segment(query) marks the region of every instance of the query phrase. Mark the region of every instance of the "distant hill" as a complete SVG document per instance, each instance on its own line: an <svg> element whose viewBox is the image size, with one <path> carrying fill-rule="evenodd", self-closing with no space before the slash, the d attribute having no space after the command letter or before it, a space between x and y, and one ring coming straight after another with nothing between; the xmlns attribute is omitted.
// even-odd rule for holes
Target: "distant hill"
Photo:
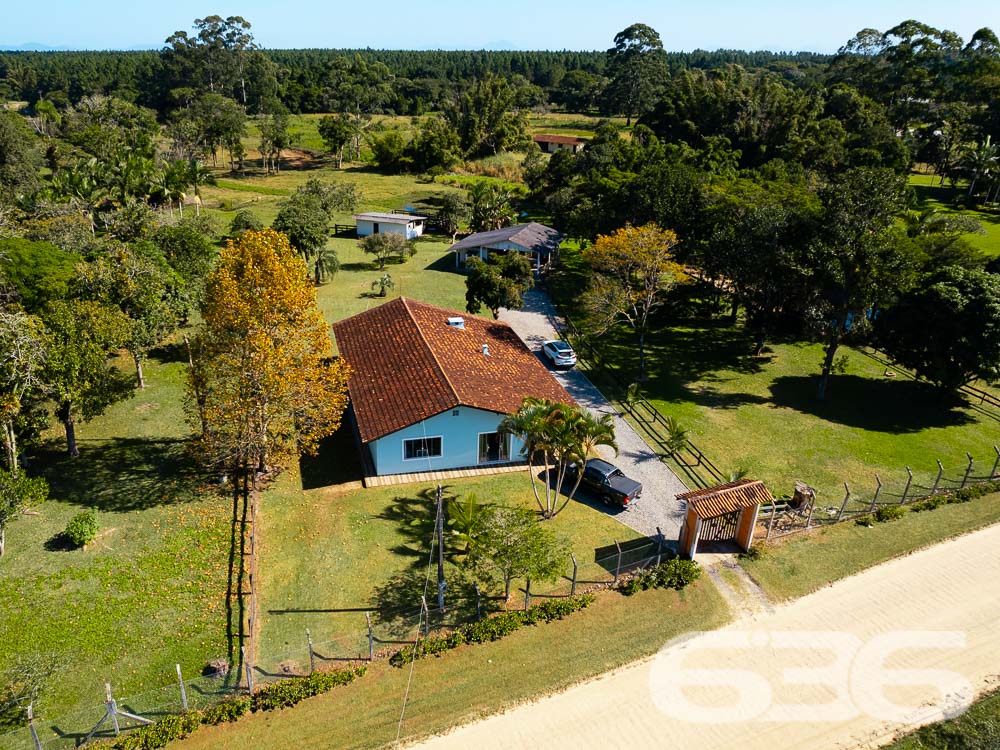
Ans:
<svg viewBox="0 0 1000 750"><path fill-rule="evenodd" d="M29 42L18 45L8 45L0 44L0 50L5 51L35 51L39 52L52 51L67 51L73 48L66 46L55 47L35 42Z"/></svg>

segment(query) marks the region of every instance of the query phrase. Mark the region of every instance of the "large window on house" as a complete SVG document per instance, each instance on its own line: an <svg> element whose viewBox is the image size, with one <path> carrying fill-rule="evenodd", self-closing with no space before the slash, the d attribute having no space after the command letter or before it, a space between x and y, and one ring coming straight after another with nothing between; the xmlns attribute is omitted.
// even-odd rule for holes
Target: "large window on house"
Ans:
<svg viewBox="0 0 1000 750"><path fill-rule="evenodd" d="M442 437L431 437L403 440L403 456L404 460L412 460L436 457L442 456Z"/></svg>
<svg viewBox="0 0 1000 750"><path fill-rule="evenodd" d="M510 439L509 435L493 432L495 433L480 433L479 438L479 463L489 463L509 460L509 445Z"/></svg>

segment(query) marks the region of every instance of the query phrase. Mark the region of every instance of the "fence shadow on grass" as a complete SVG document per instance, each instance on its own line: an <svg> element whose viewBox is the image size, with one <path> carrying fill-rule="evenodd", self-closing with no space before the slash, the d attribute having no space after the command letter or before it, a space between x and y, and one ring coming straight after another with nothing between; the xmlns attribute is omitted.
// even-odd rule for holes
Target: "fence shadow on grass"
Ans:
<svg viewBox="0 0 1000 750"><path fill-rule="evenodd" d="M911 380L889 379L880 380L853 375L836 375L831 378L828 396L825 401L818 401L816 396L818 380L817 376L786 376L775 379L771 386L772 399L775 405L789 408L819 417L827 421L870 431L897 434L918 432L928 428L966 425L976 420L963 409L967 405L959 396L944 393L930 384Z"/></svg>
<svg viewBox="0 0 1000 750"><path fill-rule="evenodd" d="M33 465L39 468L50 484L52 496L65 501L107 512L124 512L197 500L199 487L209 480L191 454L189 441L182 439L159 439L114 438L109 440L79 442L80 456L72 460L65 455L63 443L52 441L44 446Z"/></svg>

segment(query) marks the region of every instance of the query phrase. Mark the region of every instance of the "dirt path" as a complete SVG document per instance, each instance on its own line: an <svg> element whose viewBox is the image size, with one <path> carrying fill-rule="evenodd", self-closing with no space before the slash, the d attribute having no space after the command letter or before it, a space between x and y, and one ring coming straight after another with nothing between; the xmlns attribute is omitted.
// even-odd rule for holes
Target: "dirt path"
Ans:
<svg viewBox="0 0 1000 750"><path fill-rule="evenodd" d="M963 680L976 694L997 681L1000 665L1000 529L998 525L876 567L770 612L743 619L718 632L731 639L746 633L748 647L705 650L709 640L720 636L708 634L668 647L655 658L424 743L420 748L507 748L511 747L582 748L657 748L769 750L784 748L823 750L878 747L901 728L941 718L941 705L954 705ZM677 683L677 671L668 670L670 660L688 668L748 670L739 680L750 698L771 691L770 716L740 719L731 708L740 691L730 688L691 688L673 695L666 688ZM830 687L790 683L789 668L827 669L835 662L829 645L852 641L841 677L841 716L807 719L807 712L838 697ZM885 655L884 669L945 670L960 681L946 699L915 677L903 684L881 688L870 670ZM715 704L732 723L692 722L695 710ZM776 649L770 644L790 631L808 631L804 647ZM897 647L907 642L913 647L891 653L873 647L879 635ZM902 631L929 633L934 648L916 645L915 637ZM965 643L946 646L955 632ZM790 705L787 714L776 713L775 704ZM903 706L895 715L888 701ZM751 717L765 709L760 706L745 715ZM695 706L684 710L684 699Z"/></svg>

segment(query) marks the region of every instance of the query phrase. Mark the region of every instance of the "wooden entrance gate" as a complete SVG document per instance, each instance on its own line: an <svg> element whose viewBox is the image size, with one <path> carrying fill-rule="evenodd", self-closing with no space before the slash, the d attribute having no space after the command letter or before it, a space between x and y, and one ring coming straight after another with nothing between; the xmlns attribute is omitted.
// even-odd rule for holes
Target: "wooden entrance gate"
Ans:
<svg viewBox="0 0 1000 750"><path fill-rule="evenodd" d="M739 519L741 511L735 511L715 517L704 519L699 536L700 541L711 541L724 542L736 540Z"/></svg>

